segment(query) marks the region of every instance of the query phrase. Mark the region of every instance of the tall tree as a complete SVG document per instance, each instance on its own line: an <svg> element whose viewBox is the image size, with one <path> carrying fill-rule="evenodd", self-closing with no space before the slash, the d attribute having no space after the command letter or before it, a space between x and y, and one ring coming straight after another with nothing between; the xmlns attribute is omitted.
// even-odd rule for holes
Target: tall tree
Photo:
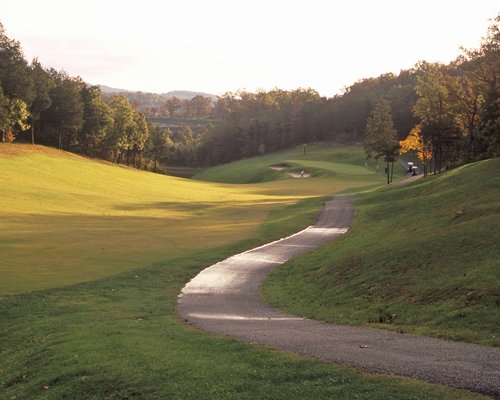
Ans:
<svg viewBox="0 0 500 400"><path fill-rule="evenodd" d="M474 85L476 89L479 88L484 101L479 111L479 120L477 133L481 136L479 139L484 141L485 147L484 151L489 156L496 156L500 155L500 117L500 14L498 14L488 29L487 35L482 41L479 49L463 49L463 53L458 60L460 67L464 70L466 75Z"/></svg>
<svg viewBox="0 0 500 400"><path fill-rule="evenodd" d="M147 155L153 162L153 172L157 172L158 163L164 161L168 160L168 155L170 151L173 147L173 143L170 138L172 132L168 129L163 129L155 125L150 128L150 134L146 143L146 151Z"/></svg>
<svg viewBox="0 0 500 400"><path fill-rule="evenodd" d="M173 96L166 101L165 106L167 109L170 116L173 117L179 116L182 104L181 100L179 99L175 96Z"/></svg>
<svg viewBox="0 0 500 400"><path fill-rule="evenodd" d="M366 125L364 147L368 157L377 159L382 156L386 164L385 171L388 184L392 182L394 163L397 159L400 147L393 121L390 104L387 100L380 100L368 117Z"/></svg>
<svg viewBox="0 0 500 400"><path fill-rule="evenodd" d="M191 105L193 117L200 118L206 118L210 116L212 109L212 102L210 98L198 95L191 99Z"/></svg>
<svg viewBox="0 0 500 400"><path fill-rule="evenodd" d="M29 114L28 107L24 101L18 98L10 100L4 96L0 86L0 131L2 134L2 142L6 141L11 142L15 139L16 130L25 130L30 128L28 122Z"/></svg>
<svg viewBox="0 0 500 400"><path fill-rule="evenodd" d="M2 133L2 141L8 140L13 141L17 130L22 130L30 128L27 122L29 115L28 107L33 98L33 80L29 73L28 65L25 59L19 42L8 37L2 24L0 22L0 129Z"/></svg>
<svg viewBox="0 0 500 400"><path fill-rule="evenodd" d="M112 126L113 120L110 107L102 100L102 93L100 88L96 86L86 86L81 90L81 94L83 105L83 124L78 133L78 144L82 153L94 156L98 154L103 154L103 146L107 131Z"/></svg>
<svg viewBox="0 0 500 400"><path fill-rule="evenodd" d="M141 163L144 149L149 136L149 131L147 122L144 114L134 111L134 117L133 124L130 128L129 133L129 142L127 158L127 164L131 164L129 158L131 158L132 165L139 168Z"/></svg>
<svg viewBox="0 0 500 400"><path fill-rule="evenodd" d="M3 89L4 96L10 99L16 98L21 99L29 106L33 98L33 84L28 65L25 59L19 42L7 37L3 26L0 22L0 83Z"/></svg>
<svg viewBox="0 0 500 400"><path fill-rule="evenodd" d="M124 155L130 147L129 134L134 128L135 123L134 120L134 110L128 99L124 96L115 96L111 102L110 106L112 110L113 120L113 124L111 129L109 129L106 138L107 145L111 148L113 153L112 158L113 162L120 163Z"/></svg>
<svg viewBox="0 0 500 400"><path fill-rule="evenodd" d="M34 86L34 97L30 108L31 120L31 141L34 146L35 142L35 126L40 119L42 112L49 108L52 102L50 96L50 92L52 81L49 74L42 66L36 58L32 61L31 68L31 74Z"/></svg>
<svg viewBox="0 0 500 400"><path fill-rule="evenodd" d="M76 136L83 123L83 104L81 96L81 89L85 86L80 78L73 78L69 76L64 72L59 72L52 70L50 71L54 84L50 91L51 105L42 114L42 118L52 133L52 140L60 150L76 143Z"/></svg>
<svg viewBox="0 0 500 400"><path fill-rule="evenodd" d="M424 140L430 144L433 155L432 159L433 165L433 173L441 172L443 165L455 161L459 150L461 134L454 103L449 91L449 82L450 78L447 74L443 65L436 63L419 62L419 74L417 77L415 90L419 97L414 108L414 113L420 120L421 131L424 136Z"/></svg>

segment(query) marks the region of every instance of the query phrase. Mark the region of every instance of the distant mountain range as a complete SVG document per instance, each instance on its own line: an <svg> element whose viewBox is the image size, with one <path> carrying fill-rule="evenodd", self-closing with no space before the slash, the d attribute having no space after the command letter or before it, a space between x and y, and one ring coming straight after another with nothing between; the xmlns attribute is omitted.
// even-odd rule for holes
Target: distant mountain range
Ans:
<svg viewBox="0 0 500 400"><path fill-rule="evenodd" d="M122 93L140 93L157 95L168 98L174 97L174 96L182 100L190 100L196 96L200 96L207 97L211 98L213 101L217 100L217 96L210 94L202 92L188 91L182 90L170 91L166 93L151 93L147 92L133 91L122 89L115 88L104 85L96 85L100 87L103 93L113 94Z"/></svg>

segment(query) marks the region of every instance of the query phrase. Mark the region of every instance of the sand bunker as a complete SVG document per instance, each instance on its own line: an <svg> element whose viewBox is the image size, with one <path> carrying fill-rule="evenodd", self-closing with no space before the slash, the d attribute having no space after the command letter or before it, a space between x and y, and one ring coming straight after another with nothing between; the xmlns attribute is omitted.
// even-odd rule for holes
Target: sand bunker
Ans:
<svg viewBox="0 0 500 400"><path fill-rule="evenodd" d="M305 172L301 172L297 173L290 173L289 176L293 178L309 178L311 175L309 173Z"/></svg>
<svg viewBox="0 0 500 400"><path fill-rule="evenodd" d="M286 170L284 169L290 168L290 165L285 163L281 164L277 164L270 166L270 169L278 171Z"/></svg>

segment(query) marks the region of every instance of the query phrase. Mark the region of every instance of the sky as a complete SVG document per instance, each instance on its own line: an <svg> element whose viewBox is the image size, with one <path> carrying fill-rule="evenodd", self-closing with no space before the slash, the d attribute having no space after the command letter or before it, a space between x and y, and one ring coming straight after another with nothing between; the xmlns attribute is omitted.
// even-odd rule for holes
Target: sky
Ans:
<svg viewBox="0 0 500 400"><path fill-rule="evenodd" d="M44 66L62 70L91 84L101 84L122 89L162 93L174 90L200 91L217 95L241 89L253 91L277 88L292 90L300 87L316 89L322 96L331 97L358 80L413 67L418 60L449 63L459 55L460 47L477 48L493 18L500 12L499 0L255 0L249 1L223 0L0 0L0 21L4 26L7 36L19 41L28 60L37 57Z"/></svg>

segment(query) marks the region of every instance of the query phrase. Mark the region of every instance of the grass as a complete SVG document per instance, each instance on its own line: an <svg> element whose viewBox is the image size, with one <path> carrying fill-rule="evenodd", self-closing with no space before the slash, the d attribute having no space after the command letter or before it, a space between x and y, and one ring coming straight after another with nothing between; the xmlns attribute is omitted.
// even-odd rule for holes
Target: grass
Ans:
<svg viewBox="0 0 500 400"><path fill-rule="evenodd" d="M195 251L249 238L255 235L257 226L264 221L270 211L309 198L328 195L357 186L377 185L384 181L382 177L357 164L361 162L361 149L342 150L332 149L311 151L307 161L330 159L339 169L338 178L286 179L265 184L238 186L219 183L194 181L169 177L93 161L68 153L59 152L42 147L1 144L0 149L0 168L3 172L0 190L0 207L3 211L0 227L0 295L20 293L97 279ZM346 178L353 168L362 179L351 182ZM249 169L248 163L262 162L259 158L241 163ZM274 158L267 156L267 160L272 163L279 162L281 155ZM285 154L296 156L296 150ZM266 173L273 173L267 167Z"/></svg>
<svg viewBox="0 0 500 400"><path fill-rule="evenodd" d="M479 395L415 381L410 379L368 375L348 368L314 361L202 333L179 322L175 314L175 299L183 283L199 269L238 249L228 248L207 251L100 281L5 298L0 303L2 325L0 329L0 397L7 399L194 399L328 399L480 399Z"/></svg>
<svg viewBox="0 0 500 400"><path fill-rule="evenodd" d="M264 291L267 299L274 305L295 314L336 323L373 327L495 346L500 346L499 324L500 318L500 243L498 233L500 217L500 177L495 171L500 171L500 158L465 166L442 175L426 178L406 187L386 188L358 196L356 203L356 216L351 230L343 239L293 261L277 269L265 283Z"/></svg>
<svg viewBox="0 0 500 400"><path fill-rule="evenodd" d="M290 181L289 174L295 172L306 171L316 178L330 178L335 177L335 181L348 181L352 187L361 184L370 184L383 182L383 178L379 175L379 179L374 181L375 171L365 167L365 156L363 150L359 147L351 146L339 147L323 145L325 146L309 146L305 155L301 146L285 151L239 161L211 168L195 176L196 179L207 181L230 183L255 183L272 182L279 185L283 180ZM273 167L281 167L282 169L273 169ZM328 179L324 179L325 184Z"/></svg>
<svg viewBox="0 0 500 400"><path fill-rule="evenodd" d="M478 399L484 396L403 378L368 375L358 371L266 349L203 333L178 320L175 311L176 298L182 286L200 270L234 253L290 233L310 224L318 210L322 199L299 195L269 195L269 187L225 185L183 181L94 162L42 148L0 147L3 176L1 205L4 212L0 234L2 279L12 279L17 294L8 294L9 285L0 299L0 399L287 399L291 398L312 399ZM88 262L94 241L109 250ZM193 230L192 219L202 221L200 230ZM39 265L52 275L46 281Z"/></svg>
<svg viewBox="0 0 500 400"><path fill-rule="evenodd" d="M40 149L32 151L29 146L1 145L0 150L0 168L3 172L1 186L0 207L3 211L0 223L0 295L19 293L97 279L180 255L245 239L253 236L259 223L265 220L269 211L311 196L305 195L259 193L256 187L235 188L228 185L179 179L90 161L64 152L64 158Z"/></svg>

